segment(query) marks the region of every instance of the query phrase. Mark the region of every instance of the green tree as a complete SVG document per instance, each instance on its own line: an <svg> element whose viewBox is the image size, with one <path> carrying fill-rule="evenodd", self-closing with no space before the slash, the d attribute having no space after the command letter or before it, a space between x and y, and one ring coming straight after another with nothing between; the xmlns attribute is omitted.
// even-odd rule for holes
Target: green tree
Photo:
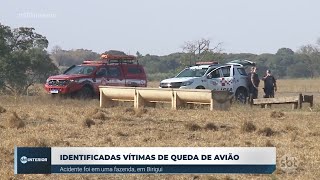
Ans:
<svg viewBox="0 0 320 180"><path fill-rule="evenodd" d="M138 50L136 53L137 58L142 58L143 56Z"/></svg>
<svg viewBox="0 0 320 180"><path fill-rule="evenodd" d="M290 64L287 70L287 76L290 77L297 78L301 78L310 77L311 76L311 72L308 69L308 65L302 62L299 62L299 63L291 65Z"/></svg>
<svg viewBox="0 0 320 180"><path fill-rule="evenodd" d="M276 55L283 56L294 55L294 51L289 48L280 48L280 50L279 48L276 54Z"/></svg>
<svg viewBox="0 0 320 180"><path fill-rule="evenodd" d="M91 50L84 49L68 50L64 50L62 49L58 46L54 46L52 49L51 53L51 57L54 61L59 67L61 69L66 68L64 67L69 67L73 65L81 64L84 60L95 60L100 58L100 56L98 53L94 52Z"/></svg>
<svg viewBox="0 0 320 180"><path fill-rule="evenodd" d="M1 81L0 86L4 89L8 90L13 94L22 94L26 93L28 88L35 83L45 80L49 75L57 71L57 67L54 65L47 52L46 49L48 45L48 40L43 36L35 32L34 33L34 28L22 27L14 29L0 24L0 45L3 49L0 53L0 73Z"/></svg>
<svg viewBox="0 0 320 180"><path fill-rule="evenodd" d="M125 55L127 54L122 51L114 50L108 50L107 52L106 50L104 54L108 54L117 55Z"/></svg>
<svg viewBox="0 0 320 180"><path fill-rule="evenodd" d="M56 63L58 67L63 65L64 56L64 52L60 46L54 46L52 49L51 53L51 57L55 63Z"/></svg>
<svg viewBox="0 0 320 180"><path fill-rule="evenodd" d="M215 47L210 46L211 42L209 39L202 38L201 40L189 42L185 42L184 46L182 47L184 52L186 53L185 55L184 62L180 62L185 66L188 65L192 65L197 62L206 60L206 58L215 59L217 58L214 56L220 55L221 50L222 51L221 47L222 43L219 43L214 46Z"/></svg>
<svg viewBox="0 0 320 180"><path fill-rule="evenodd" d="M299 54L302 54L308 56L308 58L305 58L305 63L307 64L308 70L312 71L311 72L311 77L315 77L319 76L320 66L320 48L314 45L309 44L309 45L302 46L298 51Z"/></svg>

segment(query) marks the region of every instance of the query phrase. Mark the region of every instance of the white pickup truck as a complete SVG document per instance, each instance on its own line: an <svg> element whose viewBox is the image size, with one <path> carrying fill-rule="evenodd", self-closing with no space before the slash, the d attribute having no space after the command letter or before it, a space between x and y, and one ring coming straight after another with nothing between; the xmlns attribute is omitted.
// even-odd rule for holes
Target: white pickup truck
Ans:
<svg viewBox="0 0 320 180"><path fill-rule="evenodd" d="M236 100L245 103L247 98L249 94L248 89L248 81L247 74L245 68L249 66L255 66L255 63L247 60L235 60L225 64L219 64L211 62L199 63L194 66L186 68L173 78L162 80L160 83L160 88L170 88L193 89L208 89L222 91L229 91L234 93Z"/></svg>

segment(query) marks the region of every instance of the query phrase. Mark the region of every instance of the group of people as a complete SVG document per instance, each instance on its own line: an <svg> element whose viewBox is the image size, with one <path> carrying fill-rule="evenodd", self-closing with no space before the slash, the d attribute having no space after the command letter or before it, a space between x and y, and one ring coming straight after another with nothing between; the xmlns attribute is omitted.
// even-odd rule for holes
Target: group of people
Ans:
<svg viewBox="0 0 320 180"><path fill-rule="evenodd" d="M258 75L256 71L257 71L257 68L252 66L251 71L248 75L249 87L249 101L251 105L253 103L253 99L256 99L258 96L258 89L260 82L259 76ZM265 75L262 79L263 82L264 80L264 94L265 92L264 98L273 98L275 93L277 90L276 80L273 75L272 75L270 70L267 70Z"/></svg>

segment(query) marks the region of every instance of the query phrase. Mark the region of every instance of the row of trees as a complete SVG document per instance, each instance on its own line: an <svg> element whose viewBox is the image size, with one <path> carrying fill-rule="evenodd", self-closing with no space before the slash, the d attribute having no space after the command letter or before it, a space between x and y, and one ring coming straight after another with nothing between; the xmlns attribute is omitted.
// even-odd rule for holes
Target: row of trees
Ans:
<svg viewBox="0 0 320 180"><path fill-rule="evenodd" d="M26 93L29 87L36 83L44 83L48 76L59 73L69 66L82 63L85 60L91 59L92 60L99 59L100 54L87 49L65 50L56 45L49 54L47 51L49 41L43 36L35 32L33 28L22 27L13 29L0 23L0 90L8 91L14 94L22 94ZM236 54L228 53L223 53L221 49L221 43L217 43L213 45L211 41L207 39L202 39L197 41L186 42L182 48L182 52L178 52L163 56L151 55L149 54L143 55L137 51L136 55L140 62L145 68L147 72L149 80L159 80L173 76L187 66L192 65L198 61L217 61L220 63L225 63L232 60L239 59L247 59L256 62L259 70L258 73L262 75L266 69L271 69L277 78L295 78L320 77L320 38L317 44L311 45L311 44L303 46L295 52L288 48L281 48L274 54L261 54L259 55L247 53L240 53ZM124 52L113 50L104 52L111 54L125 54Z"/></svg>
<svg viewBox="0 0 320 180"><path fill-rule="evenodd" d="M75 64L80 64L85 60L94 60L99 58L101 56L97 53L92 51L93 50L80 49L72 50L66 51L68 50L64 50L59 46L54 46L52 49L50 58L51 57L58 67L69 67Z"/></svg>
<svg viewBox="0 0 320 180"><path fill-rule="evenodd" d="M217 61L220 63L225 63L237 59L246 59L257 63L258 70L258 74L263 75L266 70L270 69L277 78L306 78L310 77L312 78L320 76L320 41L314 45L311 44L303 46L295 52L288 48L281 48L274 54L267 53L258 55L247 53L241 53L235 54L231 53L227 54L220 51L212 51L214 50L199 53L191 52L175 53L165 56L152 56L150 55L140 56L140 61L146 68L150 76L155 79L160 79L152 74L158 74L160 78L169 77L178 72L188 65L191 65L198 61Z"/></svg>

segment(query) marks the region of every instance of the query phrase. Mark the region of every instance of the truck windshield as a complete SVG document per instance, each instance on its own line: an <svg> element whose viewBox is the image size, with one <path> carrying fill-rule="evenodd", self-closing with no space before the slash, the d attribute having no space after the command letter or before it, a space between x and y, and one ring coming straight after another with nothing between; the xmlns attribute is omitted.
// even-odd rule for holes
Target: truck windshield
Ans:
<svg viewBox="0 0 320 180"><path fill-rule="evenodd" d="M176 76L177 77L202 77L205 73L207 70L207 68L197 69L193 69L187 68L185 69Z"/></svg>
<svg viewBox="0 0 320 180"><path fill-rule="evenodd" d="M64 74L68 75L77 74L89 75L93 73L96 68L95 66L83 66L77 65L79 66L74 66L74 67L66 71Z"/></svg>

